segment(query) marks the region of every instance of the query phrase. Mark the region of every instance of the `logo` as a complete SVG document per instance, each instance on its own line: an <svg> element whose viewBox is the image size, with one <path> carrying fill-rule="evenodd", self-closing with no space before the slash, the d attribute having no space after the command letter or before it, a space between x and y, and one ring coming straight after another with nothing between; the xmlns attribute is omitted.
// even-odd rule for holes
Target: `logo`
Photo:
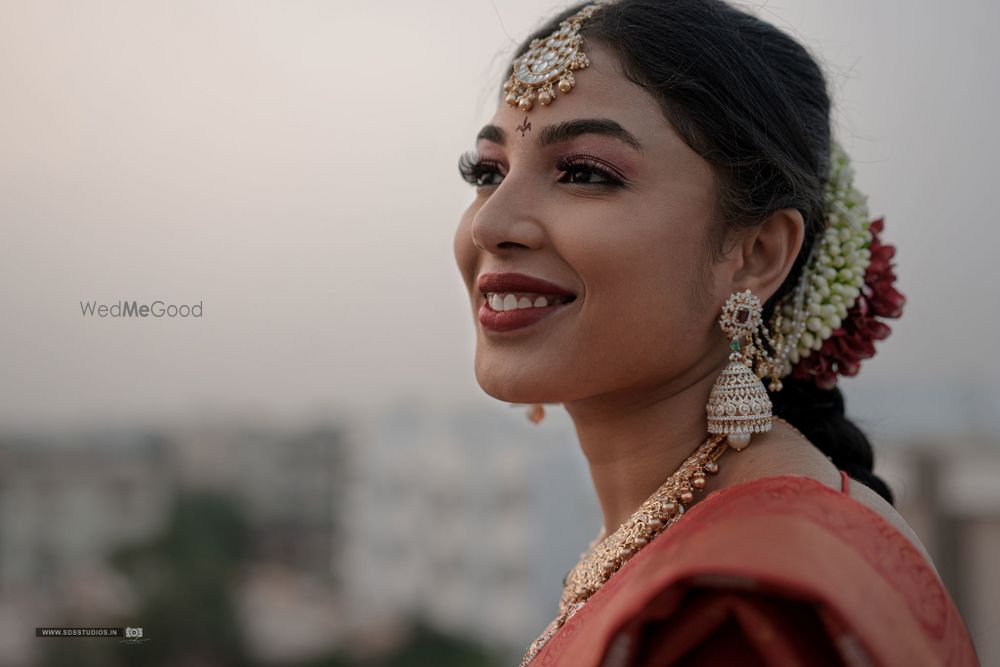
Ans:
<svg viewBox="0 0 1000 667"><path fill-rule="evenodd" d="M125 639L120 640L121 643L140 644L148 640L143 638L143 628L139 627L126 627L124 630Z"/></svg>
<svg viewBox="0 0 1000 667"><path fill-rule="evenodd" d="M157 300L149 304L140 304L134 301L119 301L113 304L99 304L95 301L84 302L80 301L81 312L84 317L90 317L97 316L103 318L108 317L117 318L140 317L145 318L151 316L155 318L167 317L172 318L186 318L190 317L199 318L203 316L203 300L194 305L184 304L167 304L161 300Z"/></svg>

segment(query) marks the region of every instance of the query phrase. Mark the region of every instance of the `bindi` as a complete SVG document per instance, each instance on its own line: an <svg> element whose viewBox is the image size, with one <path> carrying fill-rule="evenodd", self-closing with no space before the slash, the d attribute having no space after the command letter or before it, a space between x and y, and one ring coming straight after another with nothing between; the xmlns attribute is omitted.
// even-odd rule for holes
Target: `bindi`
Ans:
<svg viewBox="0 0 1000 667"><path fill-rule="evenodd" d="M522 137L526 135L524 134L531 129L531 124L528 120L527 114L524 120L520 125L518 125L515 129L520 132Z"/></svg>

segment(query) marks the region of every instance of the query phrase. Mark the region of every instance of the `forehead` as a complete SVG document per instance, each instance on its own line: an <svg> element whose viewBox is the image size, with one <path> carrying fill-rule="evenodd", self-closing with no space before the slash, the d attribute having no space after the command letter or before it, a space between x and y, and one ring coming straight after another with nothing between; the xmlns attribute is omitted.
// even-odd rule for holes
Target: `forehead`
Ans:
<svg viewBox="0 0 1000 667"><path fill-rule="evenodd" d="M583 48L591 63L589 67L575 71L576 85L569 93L557 93L554 101L545 107L536 103L528 113L506 103L501 92L497 109L490 123L503 129L509 144L526 146L534 142L538 132L521 133L513 130L526 119L537 128L580 118L604 118L616 121L639 140L645 152L663 150L667 148L682 149L686 146L662 113L658 103L644 88L626 79L620 67L619 60L612 50L599 41L586 38Z"/></svg>

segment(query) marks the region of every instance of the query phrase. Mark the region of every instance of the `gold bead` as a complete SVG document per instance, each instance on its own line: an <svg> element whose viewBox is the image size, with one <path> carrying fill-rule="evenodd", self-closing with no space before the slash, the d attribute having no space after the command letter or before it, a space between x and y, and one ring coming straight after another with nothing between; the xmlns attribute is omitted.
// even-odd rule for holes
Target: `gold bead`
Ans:
<svg viewBox="0 0 1000 667"><path fill-rule="evenodd" d="M550 104L554 98L550 92L546 91L542 91L538 96L538 102L543 106Z"/></svg>
<svg viewBox="0 0 1000 667"><path fill-rule="evenodd" d="M519 108L524 111L530 110L533 105L533 103L531 99L525 96L519 99L518 104Z"/></svg>
<svg viewBox="0 0 1000 667"><path fill-rule="evenodd" d="M508 105L515 106L518 100L516 95L512 93L508 93L505 98L505 100Z"/></svg>
<svg viewBox="0 0 1000 667"><path fill-rule="evenodd" d="M671 516L676 513L677 509L677 505L673 502L669 502L664 504L663 508L665 513L669 516Z"/></svg>
<svg viewBox="0 0 1000 667"><path fill-rule="evenodd" d="M512 89L513 85L512 81L509 79L503 83L503 90L506 92L510 92Z"/></svg>
<svg viewBox="0 0 1000 667"><path fill-rule="evenodd" d="M557 86L560 91L564 93L568 93L573 87L573 82L568 79L562 79L558 82Z"/></svg>
<svg viewBox="0 0 1000 667"><path fill-rule="evenodd" d="M692 481L692 485L695 489L699 489L699 490L704 488L706 484L704 477L695 477Z"/></svg>
<svg viewBox="0 0 1000 667"><path fill-rule="evenodd" d="M691 503L694 497L693 493L690 491L685 491L680 494L680 500L684 505Z"/></svg>

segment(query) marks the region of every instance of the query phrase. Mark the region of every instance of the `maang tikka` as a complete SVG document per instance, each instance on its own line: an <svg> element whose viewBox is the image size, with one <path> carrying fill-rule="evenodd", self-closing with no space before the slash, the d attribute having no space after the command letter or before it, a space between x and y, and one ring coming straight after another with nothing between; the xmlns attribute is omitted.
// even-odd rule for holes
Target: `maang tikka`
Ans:
<svg viewBox="0 0 1000 667"><path fill-rule="evenodd" d="M714 434L727 434L727 444L739 452L749 444L752 433L770 431L772 424L772 404L759 375L751 369L755 356L767 359L766 350L755 348L755 339L759 342L758 328L762 325L762 308L759 298L749 290L733 293L726 302L719 320L720 326L730 340L729 362L716 380L706 405L708 432ZM741 339L746 339L746 345L741 345Z"/></svg>
<svg viewBox="0 0 1000 667"><path fill-rule="evenodd" d="M576 83L574 71L588 67L591 63L583 50L583 38L579 33L582 26L604 2L596 2L586 6L571 16L560 22L558 29L543 39L536 38L530 42L530 48L513 62L512 72L503 86L506 103L527 113L537 101L540 106L546 106L556 99L556 90L564 94L569 93Z"/></svg>

